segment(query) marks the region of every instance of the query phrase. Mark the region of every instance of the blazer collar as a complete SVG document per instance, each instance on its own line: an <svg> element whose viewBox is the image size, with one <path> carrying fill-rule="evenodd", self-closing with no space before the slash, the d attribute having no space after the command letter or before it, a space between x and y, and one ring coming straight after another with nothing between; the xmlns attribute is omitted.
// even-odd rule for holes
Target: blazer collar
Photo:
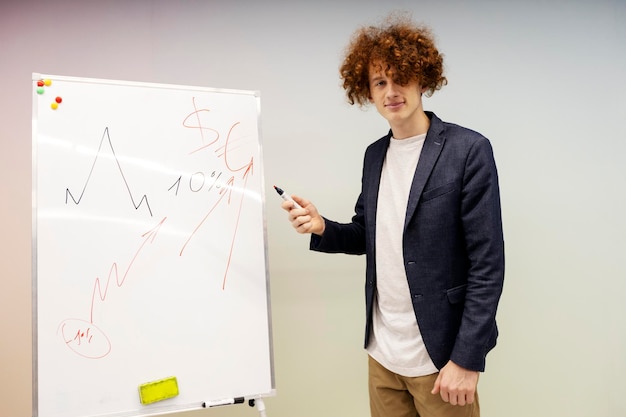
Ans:
<svg viewBox="0 0 626 417"><path fill-rule="evenodd" d="M412 183L409 198L406 214L404 229L414 214L425 185L442 150L445 140L443 122L434 113L426 111L426 113L430 120L430 126L425 139ZM363 168L371 171L373 180L367 183L368 193L371 197L364 202L366 212L372 213L376 213L380 178L383 164L392 134L390 130L389 133L380 140L373 144L376 148L371 150L376 157L369 161L369 166ZM375 231L375 216L370 216L371 221L367 226Z"/></svg>
<svg viewBox="0 0 626 417"><path fill-rule="evenodd" d="M416 209L425 185L443 148L445 140L443 122L434 113L426 111L426 113L430 120L430 126L426 136L412 183L409 196L404 228L406 228Z"/></svg>

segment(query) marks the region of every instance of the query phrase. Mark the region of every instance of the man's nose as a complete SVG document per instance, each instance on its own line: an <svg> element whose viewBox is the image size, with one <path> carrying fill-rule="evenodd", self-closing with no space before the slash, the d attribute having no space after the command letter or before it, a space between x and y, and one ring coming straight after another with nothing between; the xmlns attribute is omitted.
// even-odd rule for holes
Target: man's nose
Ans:
<svg viewBox="0 0 626 417"><path fill-rule="evenodd" d="M398 92L397 85L391 81L389 81L387 85L387 96L392 97L394 97L398 95Z"/></svg>

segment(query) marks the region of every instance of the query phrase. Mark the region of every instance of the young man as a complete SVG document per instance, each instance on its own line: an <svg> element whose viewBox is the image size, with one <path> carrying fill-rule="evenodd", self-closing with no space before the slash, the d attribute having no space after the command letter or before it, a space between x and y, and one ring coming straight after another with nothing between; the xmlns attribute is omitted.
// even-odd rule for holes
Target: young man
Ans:
<svg viewBox="0 0 626 417"><path fill-rule="evenodd" d="M343 224L322 217L311 201L292 195L301 208L288 201L281 204L294 228L300 233L311 233L311 250L331 253L366 254L366 319L365 347L369 355L369 387L371 416L376 417L433 417L480 416L476 391L479 373L484 371L486 354L495 346L498 333L495 318L504 278L504 250L498 179L491 146L487 139L474 131L443 121L434 114L423 110L422 94L430 95L448 82L443 75L443 62L429 31L403 19L377 27L362 28L354 35L341 68L344 89L351 104L374 104L378 112L389 122L390 132L367 148L364 159L361 190L351 222Z"/></svg>

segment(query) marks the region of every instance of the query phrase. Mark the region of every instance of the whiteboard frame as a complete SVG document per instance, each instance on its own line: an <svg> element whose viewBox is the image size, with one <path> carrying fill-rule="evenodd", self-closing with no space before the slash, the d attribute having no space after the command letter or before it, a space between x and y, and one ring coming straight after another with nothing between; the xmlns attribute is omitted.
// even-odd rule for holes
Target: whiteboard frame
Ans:
<svg viewBox="0 0 626 417"><path fill-rule="evenodd" d="M31 243L31 259L32 343L32 407L33 417L39 417L39 367L38 358L39 348L38 325L38 238L37 234L38 216L38 165L38 110L36 86L35 81L46 79L78 83L138 87L144 88L242 95L252 95L256 100L258 145L259 157L263 161L263 150L261 124L260 92L256 90L248 90L206 87L133 81L65 76L32 72L32 79L32 171L32 195L31 200L32 220ZM269 361L271 388L269 392L256 394L244 398L248 400L256 400L262 403L264 397L276 396L272 318L268 245L264 171L262 162L260 168L261 199L265 265L265 283L267 312ZM141 417L158 416L201 409L205 408L203 403L164 405L145 412L141 410L99 415L96 417Z"/></svg>

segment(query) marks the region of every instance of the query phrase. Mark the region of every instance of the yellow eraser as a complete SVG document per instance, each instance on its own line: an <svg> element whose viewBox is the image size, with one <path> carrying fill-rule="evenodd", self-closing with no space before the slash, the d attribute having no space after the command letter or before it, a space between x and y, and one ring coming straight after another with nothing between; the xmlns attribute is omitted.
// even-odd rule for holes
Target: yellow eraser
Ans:
<svg viewBox="0 0 626 417"><path fill-rule="evenodd" d="M146 383L139 386L139 395L141 403L145 405L171 398L177 396L179 393L177 381L176 377L169 377L160 380Z"/></svg>

